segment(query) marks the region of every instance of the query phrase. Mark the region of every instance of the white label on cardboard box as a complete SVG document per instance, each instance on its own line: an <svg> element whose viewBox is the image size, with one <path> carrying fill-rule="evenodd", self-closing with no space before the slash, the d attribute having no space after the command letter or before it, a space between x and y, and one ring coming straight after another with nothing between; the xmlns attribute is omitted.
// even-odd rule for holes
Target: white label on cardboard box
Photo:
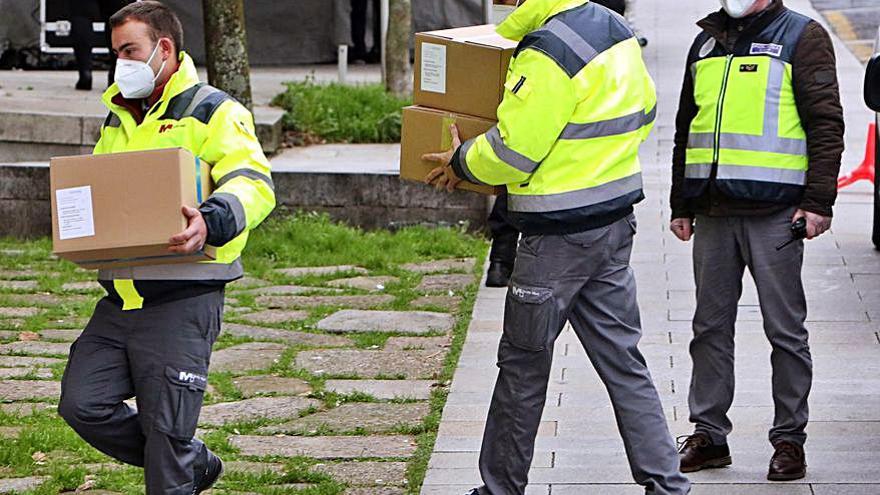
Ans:
<svg viewBox="0 0 880 495"><path fill-rule="evenodd" d="M56 198L59 239L63 240L95 236L91 189L90 185L80 187L56 190Z"/></svg>
<svg viewBox="0 0 880 495"><path fill-rule="evenodd" d="M446 86L447 54L445 45L436 44L423 42L421 54L421 90L431 92L446 94Z"/></svg>

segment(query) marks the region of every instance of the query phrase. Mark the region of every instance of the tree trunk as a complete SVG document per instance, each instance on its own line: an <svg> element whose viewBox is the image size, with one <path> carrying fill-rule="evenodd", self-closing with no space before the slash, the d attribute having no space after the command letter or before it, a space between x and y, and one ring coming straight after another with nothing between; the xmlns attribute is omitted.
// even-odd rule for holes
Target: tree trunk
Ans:
<svg viewBox="0 0 880 495"><path fill-rule="evenodd" d="M413 69L410 60L410 41L412 30L411 0L389 0L389 26L386 45L386 89L398 97L407 97L411 95L413 82Z"/></svg>
<svg viewBox="0 0 880 495"><path fill-rule="evenodd" d="M209 84L228 93L249 109L252 109L252 103L243 0L202 0L205 28L205 40L208 78Z"/></svg>

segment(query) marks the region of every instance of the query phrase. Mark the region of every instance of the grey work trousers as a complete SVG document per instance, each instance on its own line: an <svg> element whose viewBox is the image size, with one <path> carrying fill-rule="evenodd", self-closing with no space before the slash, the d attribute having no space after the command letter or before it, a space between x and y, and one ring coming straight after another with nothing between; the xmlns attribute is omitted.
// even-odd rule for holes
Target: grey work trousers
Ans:
<svg viewBox="0 0 880 495"><path fill-rule="evenodd" d="M724 444L733 426L727 415L734 397L734 335L738 304L741 294L744 271L747 266L756 284L765 333L771 344L772 387L775 410L774 423L769 435L771 443L787 441L802 445L806 442L805 428L808 420L808 399L812 382L812 363L805 324L807 309L801 274L804 250L803 241L796 241L778 252L775 247L791 238L790 227L795 209L791 208L772 215L757 217L714 217L700 216L696 218L693 255L697 299L693 327L694 336L690 346L693 368L689 397L690 421L695 424L695 431L706 433L715 444Z"/></svg>
<svg viewBox="0 0 880 495"><path fill-rule="evenodd" d="M219 289L206 294L165 303L135 311L125 311L106 298L100 301L83 333L72 346L68 363L63 378L59 413L80 436L98 450L122 462L144 468L147 495L188 495L192 493L195 470L205 470L206 446L194 436L205 390L212 345L219 335L222 316L224 291ZM122 401L136 396L137 409L130 407Z"/></svg>
<svg viewBox="0 0 880 495"><path fill-rule="evenodd" d="M650 493L660 495L689 493L690 483L679 471L679 460L654 383L638 346L641 334L634 276L629 263L636 226L634 216L630 216L608 226L571 235L526 236L521 240L506 302L503 334L498 353L499 372L488 416L480 458L480 470L485 485L479 489L482 495L522 495L528 482L528 473L533 457L536 436L544 407L555 341L569 320L608 391L634 479Z"/></svg>

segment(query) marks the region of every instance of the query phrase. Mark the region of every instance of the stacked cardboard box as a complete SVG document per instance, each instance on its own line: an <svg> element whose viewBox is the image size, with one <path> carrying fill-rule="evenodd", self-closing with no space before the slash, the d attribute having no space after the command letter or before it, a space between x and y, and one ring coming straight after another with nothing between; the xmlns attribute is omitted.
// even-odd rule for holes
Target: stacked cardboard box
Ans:
<svg viewBox="0 0 880 495"><path fill-rule="evenodd" d="M188 256L168 252L169 238L187 228L187 220L180 209L184 206L196 207L211 194L212 183L209 166L182 148L150 151L52 158L50 165L50 178L53 238L53 252L58 256L90 269L191 262L214 259L215 250L210 247Z"/></svg>
<svg viewBox="0 0 880 495"><path fill-rule="evenodd" d="M484 133L496 123L496 110L504 95L504 86L510 61L517 44L496 34L494 24L420 33L415 37L416 57L414 91L414 106L404 108L403 115L401 162L401 178L420 182L437 164L421 160L424 153L447 151L451 146L450 124L456 123L463 141ZM497 194L501 189L462 182L459 188L487 194Z"/></svg>

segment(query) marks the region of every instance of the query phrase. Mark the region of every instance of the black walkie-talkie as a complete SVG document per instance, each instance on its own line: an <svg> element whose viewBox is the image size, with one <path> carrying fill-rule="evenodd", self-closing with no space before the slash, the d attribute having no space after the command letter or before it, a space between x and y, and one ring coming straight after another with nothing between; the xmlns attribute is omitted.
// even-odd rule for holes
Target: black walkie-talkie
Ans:
<svg viewBox="0 0 880 495"><path fill-rule="evenodd" d="M784 242L776 247L777 252L778 251L783 249L790 244L796 241L804 239L807 237L807 223L805 217L801 217L791 225L790 231L791 229L792 238Z"/></svg>

